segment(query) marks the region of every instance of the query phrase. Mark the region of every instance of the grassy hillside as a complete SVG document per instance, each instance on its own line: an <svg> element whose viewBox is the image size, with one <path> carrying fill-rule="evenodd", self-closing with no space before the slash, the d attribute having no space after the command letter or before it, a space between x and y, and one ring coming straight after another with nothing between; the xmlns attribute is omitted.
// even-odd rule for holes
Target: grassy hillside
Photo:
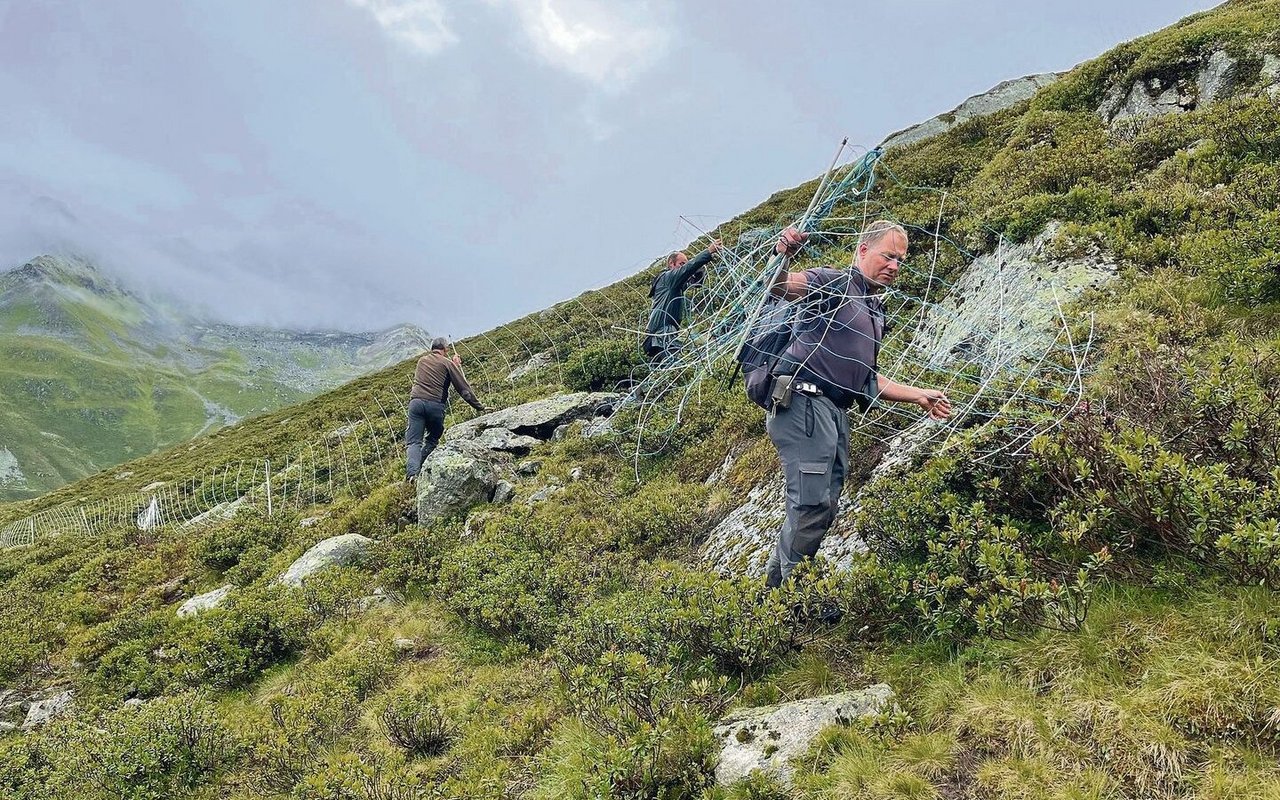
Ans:
<svg viewBox="0 0 1280 800"><path fill-rule="evenodd" d="M570 436L534 450L543 468L520 492L559 483L552 501L491 506L430 530L408 523L394 425L383 429L373 491L318 493L318 504L267 517L255 508L206 528L61 536L0 554L0 686L75 686L79 713L31 734L0 734L0 787L17 797L373 798L1270 798L1280 796L1280 475L1279 232L1280 101L1266 92L1270 59L1280 59L1280 1L1231 2L1089 61L1024 104L888 154L877 198L906 223L986 251L998 235L1025 241L1056 220L1055 252L1118 258L1122 279L1079 303L1095 315L1097 348L1088 401L1026 457L991 463L999 424L959 433L946 451L915 463L911 479L867 483L871 465L859 461L848 491L862 491L856 523L872 552L839 575L818 563L776 593L752 579L713 576L693 555L701 536L777 465L758 411L736 391L702 393L662 453L634 464L623 442ZM646 308L644 273L465 341L459 348L486 404L503 405L624 378L635 365L629 328ZM209 464L280 458L378 408L397 409L408 384L406 363L292 407L123 465L129 479L97 475L32 501L0 509L5 518L186 477L195 493ZM725 710L878 683L893 685L901 708L870 723L829 731L802 762L793 788L762 778L727 790L710 786L717 746L710 725ZM1212 53L1225 47L1240 69L1233 98L1174 114L1109 124L1094 111L1116 84L1191 82ZM293 591L270 580L315 541L353 531L381 542L365 564L331 570ZM805 208L812 184L778 193L725 228L730 232L785 223ZM223 609L180 620L177 601L229 582L241 587ZM556 365L509 383L507 373L544 350ZM703 483L731 452L737 456L722 481ZM915 236L911 256L923 259L933 242ZM901 279L907 292L929 279L918 270ZM840 624L823 624L819 610L842 608ZM853 449L864 456L873 442L858 433ZM941 220L935 190L949 193Z"/></svg>
<svg viewBox="0 0 1280 800"><path fill-rule="evenodd" d="M238 419L295 402L368 369L357 348L369 342L387 342L388 350L404 356L413 350L369 335L306 334L206 324L158 301L141 298L84 262L45 256L0 276L0 442L22 474L0 478L0 501L35 497L70 481L185 440Z"/></svg>

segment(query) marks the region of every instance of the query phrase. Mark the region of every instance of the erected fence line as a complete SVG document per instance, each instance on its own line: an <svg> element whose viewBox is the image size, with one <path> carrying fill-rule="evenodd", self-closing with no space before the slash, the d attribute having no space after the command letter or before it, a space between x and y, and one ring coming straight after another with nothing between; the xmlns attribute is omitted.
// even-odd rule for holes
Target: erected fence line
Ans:
<svg viewBox="0 0 1280 800"><path fill-rule="evenodd" d="M0 528L0 550L34 543L38 536L53 536L74 532L91 535L123 524L147 530L199 521L213 522L226 518L218 510L229 511L240 502L265 502L267 517L273 517L277 498L276 483L270 465L270 459L264 459L263 482L259 485L254 474L247 485L242 482L244 461L239 460L233 480L230 462L212 467L205 482L188 475L182 487L164 485L147 494L134 490L109 496L89 504L63 505L36 512ZM317 483L321 478L326 482L328 499L332 500L341 489L357 495L373 486L378 474L371 475L365 460L367 453L356 441L352 443L355 456L351 456L339 437L341 464L335 464L335 454L326 441L332 434L322 437L323 451L317 450L311 440L284 472L295 471L305 475L305 461L310 461L312 481L312 504L317 503ZM396 436L394 425L384 433L365 416L365 424L348 433L358 435L366 429L373 440L373 452L379 463L386 463L378 434ZM297 475L299 485L295 487L294 501L301 509L305 501L303 481ZM361 469L353 471L347 461L351 457L359 457ZM326 461L321 474L318 462L323 455ZM397 453L397 448L390 446L388 459ZM285 476L284 490L287 499L289 478ZM302 457L304 451L313 454L309 460Z"/></svg>

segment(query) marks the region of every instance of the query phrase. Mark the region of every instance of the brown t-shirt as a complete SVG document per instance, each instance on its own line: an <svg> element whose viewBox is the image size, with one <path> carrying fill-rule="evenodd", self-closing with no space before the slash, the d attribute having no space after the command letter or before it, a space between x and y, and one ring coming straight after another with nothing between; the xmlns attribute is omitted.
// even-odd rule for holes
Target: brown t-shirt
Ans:
<svg viewBox="0 0 1280 800"><path fill-rule="evenodd" d="M448 391L451 384L466 401L479 411L482 407L458 366L441 351L431 351L420 358L417 363L411 394L411 398L443 403L448 403Z"/></svg>

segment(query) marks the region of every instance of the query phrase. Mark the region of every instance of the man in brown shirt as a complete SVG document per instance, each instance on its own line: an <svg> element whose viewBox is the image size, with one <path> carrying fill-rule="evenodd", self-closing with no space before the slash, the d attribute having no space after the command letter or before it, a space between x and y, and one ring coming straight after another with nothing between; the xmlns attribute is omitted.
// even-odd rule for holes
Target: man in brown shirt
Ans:
<svg viewBox="0 0 1280 800"><path fill-rule="evenodd" d="M448 340L441 336L432 341L430 351L418 360L411 392L405 438L407 453L407 480L415 481L424 460L436 447L444 431L444 419L447 408L449 387L453 386L465 401L481 412L486 410L476 397L461 370L459 357L447 357Z"/></svg>

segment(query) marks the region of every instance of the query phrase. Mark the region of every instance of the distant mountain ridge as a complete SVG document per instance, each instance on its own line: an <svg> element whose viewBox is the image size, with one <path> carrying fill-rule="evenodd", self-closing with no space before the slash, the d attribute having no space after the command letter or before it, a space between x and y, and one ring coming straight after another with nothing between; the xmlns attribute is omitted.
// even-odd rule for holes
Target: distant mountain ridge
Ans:
<svg viewBox="0 0 1280 800"><path fill-rule="evenodd" d="M378 332L304 331L233 325L204 319L170 302L143 296L82 259L44 255L0 276L0 500L20 499L47 491L68 481L252 415L305 399L363 374L388 367L426 349L428 333L415 325L400 325Z"/></svg>

